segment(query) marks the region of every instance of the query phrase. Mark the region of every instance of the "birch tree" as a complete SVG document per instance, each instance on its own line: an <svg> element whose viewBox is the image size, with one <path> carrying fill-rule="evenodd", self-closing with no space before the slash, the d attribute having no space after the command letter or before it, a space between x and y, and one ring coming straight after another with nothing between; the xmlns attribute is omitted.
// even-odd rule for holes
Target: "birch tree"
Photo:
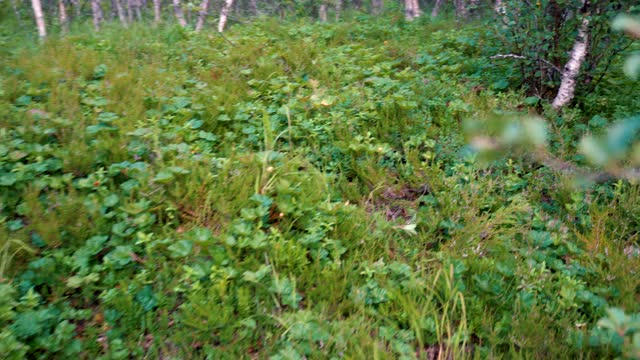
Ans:
<svg viewBox="0 0 640 360"><path fill-rule="evenodd" d="M469 12L468 11L467 4L465 0L454 0L454 4L456 13L456 17L457 16L464 19L468 17Z"/></svg>
<svg viewBox="0 0 640 360"><path fill-rule="evenodd" d="M180 25L181 26L186 28L187 24L182 8L180 0L172 0L173 2L174 12L177 19Z"/></svg>
<svg viewBox="0 0 640 360"><path fill-rule="evenodd" d="M122 25L126 27L127 25L127 18L124 9L122 5L121 0L113 0L113 4L115 5L117 14L120 21Z"/></svg>
<svg viewBox="0 0 640 360"><path fill-rule="evenodd" d="M38 34L41 39L45 38L47 34L45 20L40 0L31 0L33 10L37 28Z"/></svg>
<svg viewBox="0 0 640 360"><path fill-rule="evenodd" d="M413 17L416 18L420 16L421 16L422 13L420 9L419 0L412 0L413 2Z"/></svg>
<svg viewBox="0 0 640 360"><path fill-rule="evenodd" d="M101 23L103 19L103 15L101 7L100 0L91 0L91 4L93 20L94 27L96 31L100 31Z"/></svg>
<svg viewBox="0 0 640 360"><path fill-rule="evenodd" d="M233 5L233 0L225 0L225 2L221 10L219 22L218 27L218 32L223 32L226 25L229 12Z"/></svg>
<svg viewBox="0 0 640 360"><path fill-rule="evenodd" d="M154 18L154 22L156 25L160 23L161 21L161 0L153 0Z"/></svg>
<svg viewBox="0 0 640 360"><path fill-rule="evenodd" d="M371 3L371 12L373 16L379 15L382 13L384 6L384 0L372 0Z"/></svg>
<svg viewBox="0 0 640 360"><path fill-rule="evenodd" d="M249 0L248 5L250 13L255 16L259 14L258 13L257 0Z"/></svg>
<svg viewBox="0 0 640 360"><path fill-rule="evenodd" d="M583 20L574 44L569 54L569 58L563 70L561 83L557 94L552 103L552 108L559 109L568 104L574 97L576 85L576 79L579 74L580 69L588 52L589 34L588 30L589 24L589 20L586 16Z"/></svg>
<svg viewBox="0 0 640 360"><path fill-rule="evenodd" d="M142 19L142 15L141 10L142 4L140 0L131 0L134 10L135 15L138 21L141 21Z"/></svg>
<svg viewBox="0 0 640 360"><path fill-rule="evenodd" d="M127 19L128 22L131 23L133 22L133 5L132 0L123 0L126 1Z"/></svg>
<svg viewBox="0 0 640 360"><path fill-rule="evenodd" d="M416 18L420 16L420 10L418 0L405 0L405 18L407 21L411 21Z"/></svg>
<svg viewBox="0 0 640 360"><path fill-rule="evenodd" d="M501 16L504 16L506 12L505 7L502 1L503 0L495 0L494 9L495 12Z"/></svg>
<svg viewBox="0 0 640 360"><path fill-rule="evenodd" d="M65 6L64 0L58 0L58 8L60 25L63 33L68 32L69 28L68 15L67 16L66 4Z"/></svg>
<svg viewBox="0 0 640 360"><path fill-rule="evenodd" d="M327 11L328 5L326 0L323 0L320 5L318 9L318 15L320 22L324 22L323 23L327 22L328 16Z"/></svg>
<svg viewBox="0 0 640 360"><path fill-rule="evenodd" d="M434 3L434 8L432 9L431 16L432 17L434 18L438 16L440 8L443 2L443 0L436 0L435 5Z"/></svg>
<svg viewBox="0 0 640 360"><path fill-rule="evenodd" d="M336 22L339 21L341 14L341 13L343 6L343 0L336 0L335 9L335 20Z"/></svg>
<svg viewBox="0 0 640 360"><path fill-rule="evenodd" d="M70 0L71 3L74 9L74 14L75 18L79 18L81 13L81 5L79 0Z"/></svg>
<svg viewBox="0 0 640 360"><path fill-rule="evenodd" d="M404 10L405 14L405 18L408 22L409 21L413 20L413 0L405 0L405 8Z"/></svg>
<svg viewBox="0 0 640 360"><path fill-rule="evenodd" d="M195 31L198 32L203 28L205 21L205 19L208 13L209 1L211 0L203 0L200 6L200 9L198 15Z"/></svg>

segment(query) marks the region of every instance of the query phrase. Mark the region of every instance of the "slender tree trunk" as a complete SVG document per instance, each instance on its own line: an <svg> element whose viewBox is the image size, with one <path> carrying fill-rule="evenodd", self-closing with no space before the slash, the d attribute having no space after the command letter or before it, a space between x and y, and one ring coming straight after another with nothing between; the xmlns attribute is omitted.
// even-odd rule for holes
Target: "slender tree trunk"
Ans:
<svg viewBox="0 0 640 360"><path fill-rule="evenodd" d="M504 24L507 25L509 21L508 17L506 15L506 8L502 0L495 0L494 9L494 10L501 18Z"/></svg>
<svg viewBox="0 0 640 360"><path fill-rule="evenodd" d="M419 5L419 1L417 0L412 0L413 2L412 11L413 9L413 18L417 18L417 17L421 16L421 11Z"/></svg>
<svg viewBox="0 0 640 360"><path fill-rule="evenodd" d="M136 17L138 21L142 21L142 15L141 10L142 4L141 0L134 0L134 9Z"/></svg>
<svg viewBox="0 0 640 360"><path fill-rule="evenodd" d="M233 6L233 0L225 0L225 2L221 10L219 23L218 28L218 32L223 32L227 22L228 15L232 6Z"/></svg>
<svg viewBox="0 0 640 360"><path fill-rule="evenodd" d="M153 0L154 16L154 22L156 25L160 23L161 21L161 0Z"/></svg>
<svg viewBox="0 0 640 360"><path fill-rule="evenodd" d="M249 0L248 6L249 8L250 13L255 16L259 15L258 14L257 0Z"/></svg>
<svg viewBox="0 0 640 360"><path fill-rule="evenodd" d="M91 0L91 5L93 18L93 22L95 30L99 32L101 24L103 18L102 10L100 4L100 0Z"/></svg>
<svg viewBox="0 0 640 360"><path fill-rule="evenodd" d="M414 18L414 8L413 10L414 5L414 1L412 0L405 0L405 10L404 8L405 15L405 19L408 21L412 21Z"/></svg>
<svg viewBox="0 0 640 360"><path fill-rule="evenodd" d="M371 5L371 11L372 15L376 16L382 14L384 6L384 0L372 0Z"/></svg>
<svg viewBox="0 0 640 360"><path fill-rule="evenodd" d="M336 0L335 9L335 20L336 22L340 20L341 13L343 6L343 0Z"/></svg>
<svg viewBox="0 0 640 360"><path fill-rule="evenodd" d="M581 66L588 52L588 41L589 33L588 29L589 25L589 20L586 16L583 20L573 47L569 54L569 59L563 70L561 82L558 92L552 104L552 107L557 110L571 102L575 94L576 80Z"/></svg>
<svg viewBox="0 0 640 360"><path fill-rule="evenodd" d="M206 17L208 13L208 9L210 0L202 0L202 2L200 6L200 11L199 11L196 25L195 30L197 32L201 31L204 25Z"/></svg>
<svg viewBox="0 0 640 360"><path fill-rule="evenodd" d="M113 20L117 14L117 8L116 1L118 0L110 0L109 13L109 21L113 21Z"/></svg>
<svg viewBox="0 0 640 360"><path fill-rule="evenodd" d="M33 10L37 28L38 34L41 39L43 39L47 36L46 30L46 26L41 4L40 0L31 0Z"/></svg>
<svg viewBox="0 0 640 360"><path fill-rule="evenodd" d="M319 7L318 11L318 15L320 22L326 23L328 18L327 9L328 5L326 0L323 0Z"/></svg>
<svg viewBox="0 0 640 360"><path fill-rule="evenodd" d="M454 0L454 4L456 12L456 16L460 18L466 19L468 16L468 12L467 5L465 0Z"/></svg>
<svg viewBox="0 0 640 360"><path fill-rule="evenodd" d="M127 19L128 23L133 23L133 0L124 0L126 1Z"/></svg>
<svg viewBox="0 0 640 360"><path fill-rule="evenodd" d="M433 8L431 13L431 17L434 18L438 16L440 8L443 2L443 0L436 0L436 1Z"/></svg>
<svg viewBox="0 0 640 360"><path fill-rule="evenodd" d="M81 14L81 5L79 0L71 0L71 4L73 5L74 11L74 16L75 18L79 18Z"/></svg>
<svg viewBox="0 0 640 360"><path fill-rule="evenodd" d="M172 0L174 9L175 15L180 25L180 26L184 27L188 26L182 9L180 0Z"/></svg>
<svg viewBox="0 0 640 360"><path fill-rule="evenodd" d="M64 33L68 32L69 28L69 21L67 13L66 6L64 2L64 0L58 0L59 16L60 25L63 33Z"/></svg>
<svg viewBox="0 0 640 360"><path fill-rule="evenodd" d="M113 4L115 5L117 14L120 21L122 25L126 27L128 24L126 15L124 9L122 5L121 0L113 0Z"/></svg>

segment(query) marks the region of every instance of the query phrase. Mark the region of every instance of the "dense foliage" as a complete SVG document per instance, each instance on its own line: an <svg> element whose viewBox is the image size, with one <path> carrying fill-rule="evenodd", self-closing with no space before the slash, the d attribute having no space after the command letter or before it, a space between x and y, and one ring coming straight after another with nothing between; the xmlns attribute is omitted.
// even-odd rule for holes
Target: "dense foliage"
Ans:
<svg viewBox="0 0 640 360"><path fill-rule="evenodd" d="M640 341L638 319L640 202L640 187L620 180L579 187L548 168L524 158L504 156L482 167L463 137L463 120L527 114L544 106L504 81L504 69L489 58L500 45L486 26L470 24L458 29L451 22L405 22L401 19L361 17L355 21L329 25L267 21L235 27L225 36L170 27L150 28L140 24L125 30L108 26L99 34L81 30L35 45L3 27L0 50L0 350L8 358L221 358L429 358L500 357L573 358L639 357ZM622 56L592 96L599 96L599 105L548 113L552 152L572 159L581 135L600 132L619 114L637 112L637 97L621 70Z"/></svg>

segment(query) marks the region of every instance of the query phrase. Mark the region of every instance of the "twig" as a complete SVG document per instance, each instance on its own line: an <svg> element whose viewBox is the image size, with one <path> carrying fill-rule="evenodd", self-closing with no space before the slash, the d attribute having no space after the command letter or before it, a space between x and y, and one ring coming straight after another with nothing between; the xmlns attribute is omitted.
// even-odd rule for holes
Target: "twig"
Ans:
<svg viewBox="0 0 640 360"><path fill-rule="evenodd" d="M640 181L640 168L617 169L606 171L594 171L580 167L572 163L560 159L551 154L545 149L539 149L533 156L545 166L557 172L562 173L591 182L600 183L618 179L628 180L626 181L636 182Z"/></svg>
<svg viewBox="0 0 640 360"><path fill-rule="evenodd" d="M540 58L531 58L524 56L516 54L500 54L492 56L489 58L493 60L496 59L502 59L511 58L523 60L527 60L538 61L546 64L553 69L559 73L562 73L562 70L560 69L552 63L544 59Z"/></svg>
<svg viewBox="0 0 640 360"><path fill-rule="evenodd" d="M224 40L230 44L230 45L235 47L237 45L234 43L229 39L221 32L217 32L217 34L221 36Z"/></svg>
<svg viewBox="0 0 640 360"><path fill-rule="evenodd" d="M575 164L561 159L553 155L545 147L539 147L533 152L529 153L531 160L560 173L584 180L588 182L601 183L613 180L620 179L626 180L632 182L640 182L640 168L620 168L603 171L595 171L582 167L580 167ZM484 136L479 135L472 138L470 143L475 147L481 150L499 151L507 146L494 137Z"/></svg>

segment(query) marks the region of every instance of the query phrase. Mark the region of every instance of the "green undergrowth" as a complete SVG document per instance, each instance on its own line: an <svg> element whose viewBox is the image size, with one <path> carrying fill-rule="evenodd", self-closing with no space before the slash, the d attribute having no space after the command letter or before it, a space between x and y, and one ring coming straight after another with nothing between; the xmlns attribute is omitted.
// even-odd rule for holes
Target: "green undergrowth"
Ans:
<svg viewBox="0 0 640 360"><path fill-rule="evenodd" d="M507 157L482 167L464 142L461 121L496 114L528 113L531 103L517 92L507 91L503 71L487 58L493 45L480 24L457 29L449 22L408 24L396 19L354 21L341 24L279 23L267 20L234 28L224 36L211 33L196 34L176 27L107 27L99 34L77 30L63 38L51 38L41 45L12 43L9 37L2 38L0 85L0 350L8 358L60 358L71 356L92 359L158 358L387 359L406 358L598 358L620 356L627 345L594 330L607 309L614 306L637 313L639 251L636 245L640 219L639 187L621 182L579 188L540 165ZM575 110L553 119L557 153L568 157L580 135L604 127L606 116Z"/></svg>

